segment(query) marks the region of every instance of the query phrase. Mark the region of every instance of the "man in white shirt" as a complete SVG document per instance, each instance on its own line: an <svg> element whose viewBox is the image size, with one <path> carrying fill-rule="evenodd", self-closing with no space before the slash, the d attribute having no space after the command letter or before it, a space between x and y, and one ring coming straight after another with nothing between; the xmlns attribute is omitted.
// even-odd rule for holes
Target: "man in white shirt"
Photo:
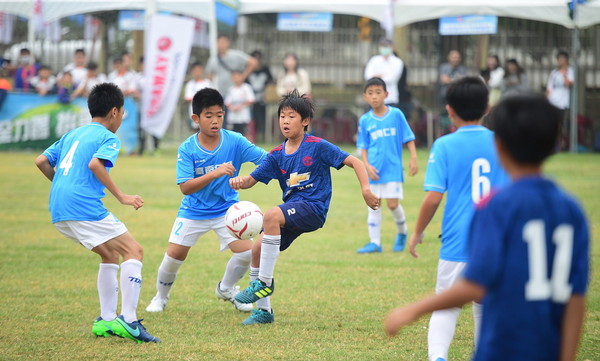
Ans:
<svg viewBox="0 0 600 361"><path fill-rule="evenodd" d="M365 68L364 74L365 80L375 77L381 78L386 84L388 95L385 100L385 104L397 107L399 102L398 93L398 83L404 67L404 63L401 59L394 55L393 48L393 44L391 40L383 38L379 43L379 55L376 55L370 58Z"/></svg>

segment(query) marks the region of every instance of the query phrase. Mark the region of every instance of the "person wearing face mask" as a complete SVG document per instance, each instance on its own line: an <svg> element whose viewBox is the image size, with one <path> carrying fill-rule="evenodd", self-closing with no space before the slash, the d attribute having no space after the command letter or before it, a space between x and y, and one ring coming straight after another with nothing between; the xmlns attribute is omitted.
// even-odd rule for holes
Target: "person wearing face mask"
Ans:
<svg viewBox="0 0 600 361"><path fill-rule="evenodd" d="M19 57L17 61L18 65L15 72L14 79L14 86L15 90L20 91L31 91L34 89L30 84L30 80L37 75L37 66L34 62L34 59L29 49L25 48L21 48Z"/></svg>
<svg viewBox="0 0 600 361"><path fill-rule="evenodd" d="M386 83L386 87L388 91L388 95L384 101L386 105L397 107L399 102L398 89L398 82L405 66L401 59L394 55L393 48L393 44L391 40L383 38L379 42L379 54L370 58L365 68L364 74L365 80L375 77L381 78Z"/></svg>

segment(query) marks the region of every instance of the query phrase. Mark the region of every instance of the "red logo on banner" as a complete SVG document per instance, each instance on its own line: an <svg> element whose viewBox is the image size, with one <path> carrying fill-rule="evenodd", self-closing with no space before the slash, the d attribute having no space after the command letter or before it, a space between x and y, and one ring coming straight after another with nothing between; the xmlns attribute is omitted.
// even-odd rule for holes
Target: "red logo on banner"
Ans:
<svg viewBox="0 0 600 361"><path fill-rule="evenodd" d="M161 51L165 51L169 49L171 47L172 43L171 39L168 37L163 37L158 40L158 49Z"/></svg>

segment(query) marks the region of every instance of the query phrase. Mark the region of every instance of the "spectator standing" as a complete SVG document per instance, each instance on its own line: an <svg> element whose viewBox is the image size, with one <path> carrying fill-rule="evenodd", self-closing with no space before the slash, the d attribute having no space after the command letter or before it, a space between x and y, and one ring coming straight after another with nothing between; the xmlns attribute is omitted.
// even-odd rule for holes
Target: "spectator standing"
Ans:
<svg viewBox="0 0 600 361"><path fill-rule="evenodd" d="M228 35L219 35L217 42L217 48L218 52L216 57L211 57L207 64L206 70L209 78L213 83L218 91L222 94L226 94L232 85L231 74L234 70L240 72L244 81L255 67L256 62L254 58L239 50L230 49L231 41Z"/></svg>
<svg viewBox="0 0 600 361"><path fill-rule="evenodd" d="M570 92L571 88L574 83L574 70L569 64L569 54L563 50L559 50L556 56L557 64L557 68L552 71L549 76L546 88L546 94L550 103L562 111L562 127L561 138L562 140L560 145L563 150L568 149L569 143L569 119L570 97Z"/></svg>
<svg viewBox="0 0 600 361"><path fill-rule="evenodd" d="M307 71L301 68L300 67L297 55L293 53L287 53L282 60L283 68L279 73L277 77L277 93L280 97L288 94L296 88L300 94L304 94L311 95L312 89L310 79Z"/></svg>
<svg viewBox="0 0 600 361"><path fill-rule="evenodd" d="M65 72L70 72L73 79L73 83L77 86L82 83L85 79L87 75L88 69L86 68L86 64L87 60L85 50L82 48L80 48L75 50L73 57L73 61L65 66L62 70L58 76L59 80Z"/></svg>
<svg viewBox="0 0 600 361"><path fill-rule="evenodd" d="M30 51L28 48L21 48L19 56L17 62L18 65L15 71L14 78L14 86L15 90L26 91L30 91L31 89L30 81L37 73L38 68Z"/></svg>
<svg viewBox="0 0 600 361"><path fill-rule="evenodd" d="M247 81L253 89L255 97L255 101L252 107L252 119L254 120L255 128L255 135L260 135L259 139L264 140L263 136L265 132L266 107L265 100L265 92L268 85L274 82L274 80L268 66L263 63L262 58L262 53L260 50L256 50L251 53L251 55L256 61L255 67L252 73L248 76Z"/></svg>
<svg viewBox="0 0 600 361"><path fill-rule="evenodd" d="M527 76L523 68L519 64L517 60L513 58L506 61L506 70L504 75L503 82L501 88L501 97L503 98L508 96L522 94L528 91L528 81Z"/></svg>
<svg viewBox="0 0 600 361"><path fill-rule="evenodd" d="M498 102L501 96L501 89L504 78L505 71L501 66L500 61L498 56L494 54L490 54L487 58L487 68L482 71L482 75L486 82L488 86L490 91L489 100L490 105L493 106Z"/></svg>
<svg viewBox="0 0 600 361"><path fill-rule="evenodd" d="M185 84L184 93L184 99L189 105L189 120L190 126L194 131L198 130L198 124L191 119L191 117L193 114L192 104L193 98L196 93L202 89L207 88L214 88L213 84L210 80L205 77L204 70L204 66L200 63L197 62L192 64L190 68L190 75L191 79Z"/></svg>
<svg viewBox="0 0 600 361"><path fill-rule="evenodd" d="M56 90L56 77L53 75L50 67L45 65L41 65L38 70L38 75L34 76L30 81L31 86L39 95L43 96L49 93L54 93Z"/></svg>
<svg viewBox="0 0 600 361"><path fill-rule="evenodd" d="M94 86L103 83L107 82L107 78L105 74L101 73L98 73L98 67L97 63L93 62L89 62L86 67L87 71L86 75L83 81L78 84L77 88L74 93L75 96L82 96L87 98Z"/></svg>
<svg viewBox="0 0 600 361"><path fill-rule="evenodd" d="M388 95L385 100L385 104L397 107L399 102L398 84L404 69L404 64L402 60L394 54L393 43L391 40L383 38L379 42L379 54L370 58L365 68L364 75L365 80L368 80L374 77L381 78L386 84Z"/></svg>
<svg viewBox="0 0 600 361"><path fill-rule="evenodd" d="M72 74L69 72L64 72L58 83L58 91L57 89L58 99L59 103L66 104L70 103L70 102L74 97L74 93L75 87L74 87Z"/></svg>
<svg viewBox="0 0 600 361"><path fill-rule="evenodd" d="M446 134L451 132L451 127L452 125L445 106L446 102L445 98L448 86L453 80L458 78L467 74L466 69L461 63L462 61L460 52L457 50L451 50L448 54L446 63L441 64L439 71L439 81L440 85L439 90L440 118L440 123L439 136Z"/></svg>
<svg viewBox="0 0 600 361"><path fill-rule="evenodd" d="M233 85L229 90L225 99L225 104L229 111L228 122L231 126L231 130L247 136L248 130L248 125L251 120L251 107L255 100L254 93L250 85L244 82L242 73L235 71L231 74Z"/></svg>
<svg viewBox="0 0 600 361"><path fill-rule="evenodd" d="M108 82L113 83L119 87L125 96L133 96L137 90L136 79L134 72L130 71L124 60L123 54L113 59L113 70L108 76Z"/></svg>

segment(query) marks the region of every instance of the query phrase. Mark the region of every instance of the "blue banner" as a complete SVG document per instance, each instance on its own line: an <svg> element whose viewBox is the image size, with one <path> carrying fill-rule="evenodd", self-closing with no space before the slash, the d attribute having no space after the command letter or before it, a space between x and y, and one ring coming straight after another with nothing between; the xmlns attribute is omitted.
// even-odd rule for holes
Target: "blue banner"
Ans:
<svg viewBox="0 0 600 361"><path fill-rule="evenodd" d="M45 149L69 131L83 125L88 124L91 120L87 105L87 98L77 98L68 104L58 103L57 95L40 96L36 94L9 93L0 110L0 150L29 148L38 149ZM136 150L138 139L138 130L139 108L136 102L131 98L127 97L124 104L125 112L122 124L117 133L121 140L125 154L131 154Z"/></svg>
<svg viewBox="0 0 600 361"><path fill-rule="evenodd" d="M277 30L282 31L295 31L318 32L328 32L332 30L333 22L333 13L279 13L277 20Z"/></svg>
<svg viewBox="0 0 600 361"><path fill-rule="evenodd" d="M489 34L495 34L497 30L498 17L494 15L466 15L468 16L446 17L440 18L439 25L439 35L466 35Z"/></svg>

